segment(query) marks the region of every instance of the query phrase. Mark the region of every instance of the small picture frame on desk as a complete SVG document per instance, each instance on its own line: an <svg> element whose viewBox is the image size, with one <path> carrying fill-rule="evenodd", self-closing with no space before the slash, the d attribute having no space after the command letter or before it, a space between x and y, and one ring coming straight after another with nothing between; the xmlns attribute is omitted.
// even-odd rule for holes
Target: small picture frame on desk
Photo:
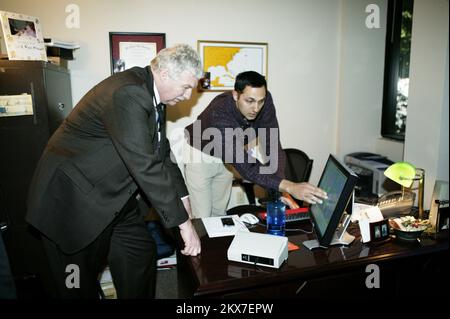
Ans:
<svg viewBox="0 0 450 319"><path fill-rule="evenodd" d="M377 222L372 222L369 224L370 230L370 242L373 243L382 243L389 240L390 239L389 228L389 219L385 219Z"/></svg>
<svg viewBox="0 0 450 319"><path fill-rule="evenodd" d="M443 203L444 204L439 204L439 206L436 219L436 224L434 228L433 226L433 232L434 238L438 239L439 238L448 238L449 234L449 210L450 212L449 203L447 199L446 201L442 201Z"/></svg>

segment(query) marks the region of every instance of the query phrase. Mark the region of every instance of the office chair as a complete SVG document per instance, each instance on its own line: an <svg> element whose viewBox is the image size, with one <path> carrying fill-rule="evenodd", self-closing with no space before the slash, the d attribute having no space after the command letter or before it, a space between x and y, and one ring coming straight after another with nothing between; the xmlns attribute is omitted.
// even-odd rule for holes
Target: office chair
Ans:
<svg viewBox="0 0 450 319"><path fill-rule="evenodd" d="M304 182L308 182L310 177L313 165L313 160L304 152L298 149L288 148L289 149L284 149L286 157L285 175L288 180L298 183ZM303 206L303 201L294 198L298 205L301 207Z"/></svg>
<svg viewBox="0 0 450 319"><path fill-rule="evenodd" d="M313 164L313 160L309 158L306 153L298 149L288 148L289 149L284 149L286 157L285 175L287 179L297 183L304 182L308 182L311 174Z"/></svg>
<svg viewBox="0 0 450 319"><path fill-rule="evenodd" d="M310 177L313 165L313 160L304 152L298 149L289 148L284 150L286 158L285 169L285 175L288 180L299 183L302 182L308 182ZM248 181L236 180L235 183L237 183L243 187L250 205L242 205L231 208L227 212L228 215L245 213L246 212L259 212L266 209L264 208L268 201L267 196L258 200L259 206L256 205L254 189L254 184ZM295 199L299 206L303 206L303 201Z"/></svg>
<svg viewBox="0 0 450 319"><path fill-rule="evenodd" d="M313 159L310 159L308 155L304 152L298 149L288 148L284 150L286 158L285 169L285 178L293 182L299 183L304 182L308 182L310 177L313 165ZM259 200L259 204L265 206L269 198L266 197ZM303 206L303 201L295 199L295 200L300 207Z"/></svg>

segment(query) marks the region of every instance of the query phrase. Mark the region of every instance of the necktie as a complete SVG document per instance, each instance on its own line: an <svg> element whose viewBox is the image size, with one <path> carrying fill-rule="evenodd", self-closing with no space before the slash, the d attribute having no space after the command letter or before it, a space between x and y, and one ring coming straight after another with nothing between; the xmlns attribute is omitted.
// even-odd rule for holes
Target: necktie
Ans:
<svg viewBox="0 0 450 319"><path fill-rule="evenodd" d="M164 114L163 110L164 104L162 103L160 103L156 105L157 115L158 132L162 131L161 130L161 128L164 122Z"/></svg>
<svg viewBox="0 0 450 319"><path fill-rule="evenodd" d="M156 105L156 109L157 113L156 116L158 133L157 148L158 152L159 151L161 142L162 127L164 123L165 120L164 115L165 115L163 109L165 105L162 103L160 103Z"/></svg>

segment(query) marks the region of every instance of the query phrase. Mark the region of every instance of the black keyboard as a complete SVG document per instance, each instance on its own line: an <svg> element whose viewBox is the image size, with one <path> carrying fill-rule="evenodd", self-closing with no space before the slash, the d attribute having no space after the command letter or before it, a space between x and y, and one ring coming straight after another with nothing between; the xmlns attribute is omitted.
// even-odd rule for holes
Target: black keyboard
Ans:
<svg viewBox="0 0 450 319"><path fill-rule="evenodd" d="M302 207L301 208L293 209L287 209L285 214L286 218L286 222L293 222L305 220L309 220L308 208ZM266 212L263 212L258 215L260 219L265 220L266 218Z"/></svg>
<svg viewBox="0 0 450 319"><path fill-rule="evenodd" d="M304 212L296 212L298 213L286 214L286 222L293 222L305 220L309 220L309 214Z"/></svg>

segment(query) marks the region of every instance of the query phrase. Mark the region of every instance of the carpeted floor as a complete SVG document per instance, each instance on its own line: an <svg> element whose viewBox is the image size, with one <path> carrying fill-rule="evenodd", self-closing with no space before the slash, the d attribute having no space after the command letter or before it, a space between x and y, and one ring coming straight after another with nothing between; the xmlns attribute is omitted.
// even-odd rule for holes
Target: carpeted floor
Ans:
<svg viewBox="0 0 450 319"><path fill-rule="evenodd" d="M178 299L178 282L177 271L176 267L171 269L163 270L158 270L157 273L156 289L155 296L156 299Z"/></svg>

